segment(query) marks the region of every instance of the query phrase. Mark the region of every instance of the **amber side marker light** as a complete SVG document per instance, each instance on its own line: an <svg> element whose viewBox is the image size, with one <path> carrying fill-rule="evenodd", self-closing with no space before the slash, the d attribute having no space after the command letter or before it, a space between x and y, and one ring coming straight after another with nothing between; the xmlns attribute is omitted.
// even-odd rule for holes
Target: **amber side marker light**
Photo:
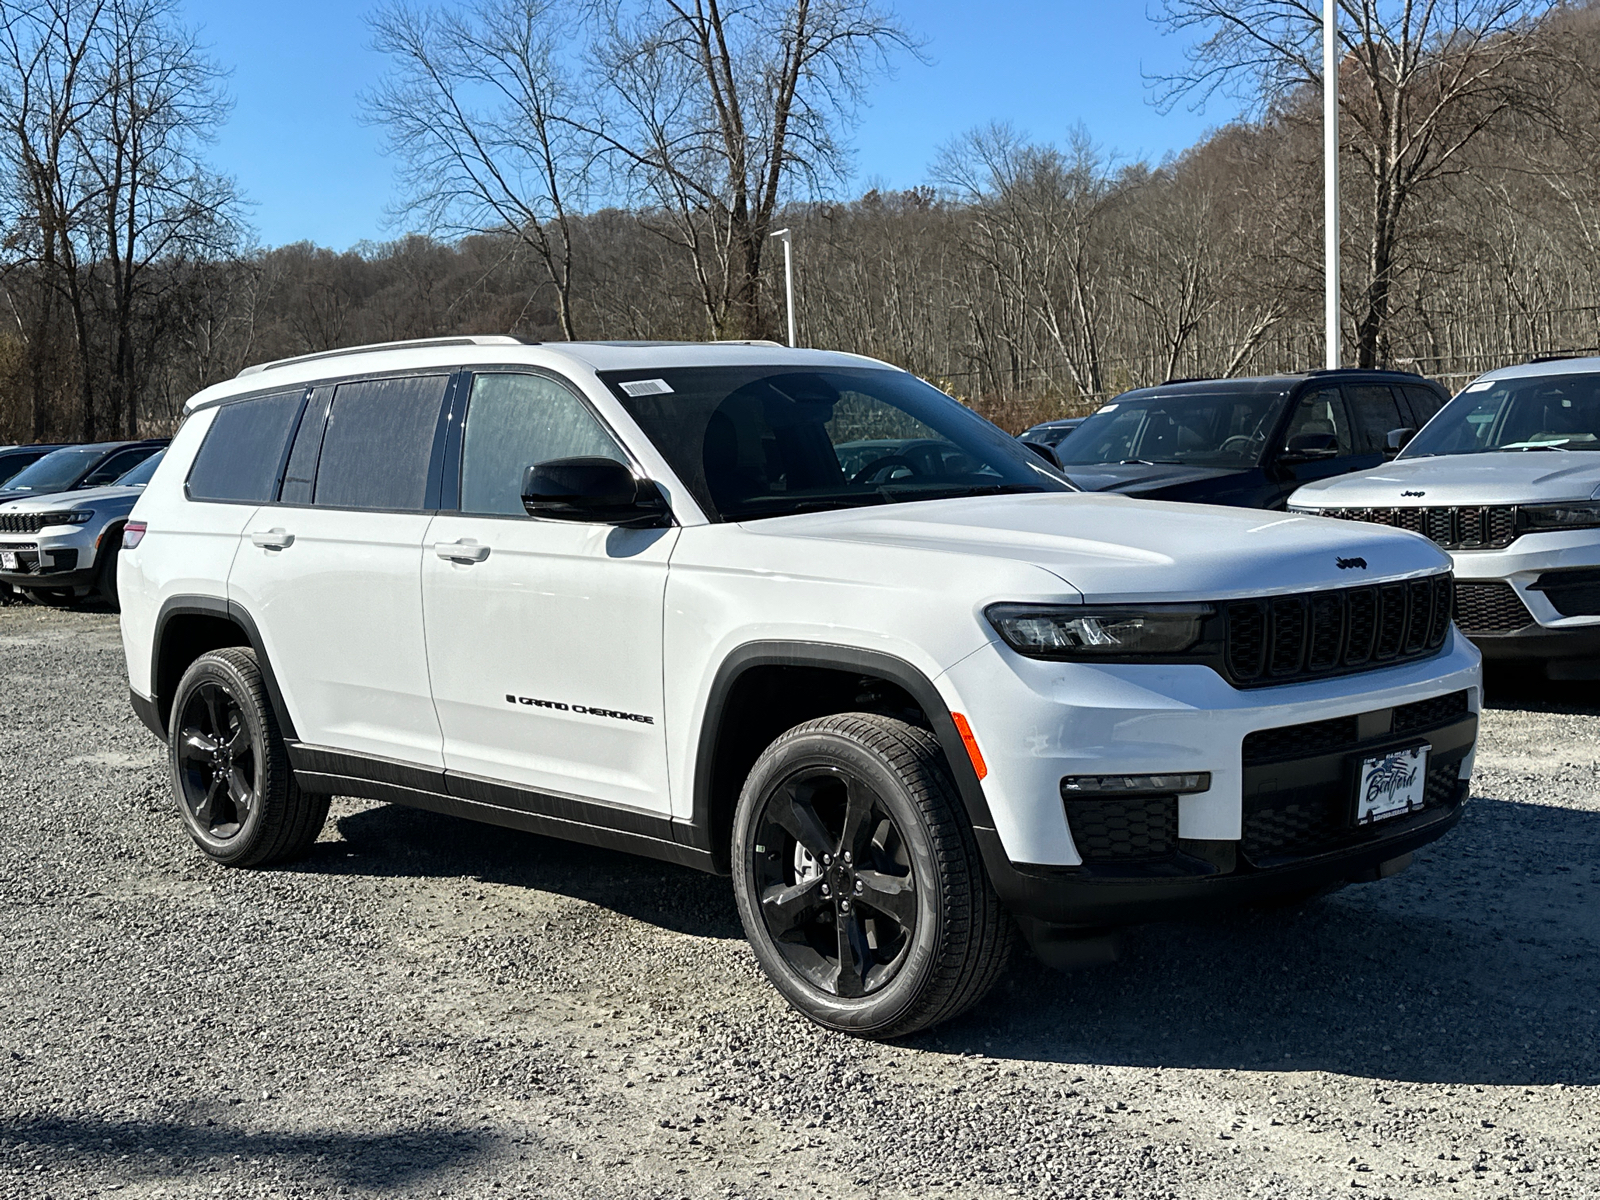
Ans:
<svg viewBox="0 0 1600 1200"><path fill-rule="evenodd" d="M952 718L965 747L974 770L980 782L988 773L986 763L979 748L967 718L962 713L952 713Z"/></svg>

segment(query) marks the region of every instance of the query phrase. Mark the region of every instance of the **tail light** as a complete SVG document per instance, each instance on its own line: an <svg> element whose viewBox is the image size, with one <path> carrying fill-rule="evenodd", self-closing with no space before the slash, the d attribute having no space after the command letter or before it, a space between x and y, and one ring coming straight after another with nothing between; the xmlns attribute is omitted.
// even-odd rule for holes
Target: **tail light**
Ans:
<svg viewBox="0 0 1600 1200"><path fill-rule="evenodd" d="M124 526L122 538L122 549L133 549L139 545L147 530L147 523L140 521L130 521Z"/></svg>

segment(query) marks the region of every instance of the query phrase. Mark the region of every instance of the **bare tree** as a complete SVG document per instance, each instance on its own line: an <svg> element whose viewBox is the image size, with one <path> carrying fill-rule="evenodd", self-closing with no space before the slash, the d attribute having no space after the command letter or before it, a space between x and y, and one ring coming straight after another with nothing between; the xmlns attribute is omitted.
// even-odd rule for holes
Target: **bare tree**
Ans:
<svg viewBox="0 0 1600 1200"><path fill-rule="evenodd" d="M574 6L553 0L483 0L468 10L417 8L402 2L386 4L372 19L376 47L396 62L391 72L365 100L368 116L388 129L388 149L402 160L401 178L409 193L405 210L421 218L428 231L452 236L509 231L538 258L554 290L561 329L568 339L579 336L572 304L574 253L571 225L573 207L586 204L591 156L576 98L581 91L568 76Z"/></svg>
<svg viewBox="0 0 1600 1200"><path fill-rule="evenodd" d="M688 254L712 337L769 337L774 317L762 303L762 257L778 204L797 187L815 191L844 176L848 159L841 137L872 78L888 68L888 57L895 49L917 50L915 41L890 13L867 0L601 0L603 30L594 57L608 100L608 113L593 127L626 179L651 199L666 221L660 229Z"/></svg>
<svg viewBox="0 0 1600 1200"><path fill-rule="evenodd" d="M1553 7L1552 0L1339 0L1342 59L1340 89L1347 149L1364 167L1367 187L1365 285L1355 318L1358 363L1370 367L1380 361L1397 277L1404 268L1407 211L1421 190L1463 168L1467 148L1520 98L1519 67L1540 48L1538 19ZM1268 106L1285 106L1299 93L1321 89L1321 6L1310 0L1164 0L1164 23L1172 30L1204 29L1210 35L1190 51L1188 71L1157 81L1158 102L1168 105L1185 96L1203 100L1222 87L1244 92Z"/></svg>

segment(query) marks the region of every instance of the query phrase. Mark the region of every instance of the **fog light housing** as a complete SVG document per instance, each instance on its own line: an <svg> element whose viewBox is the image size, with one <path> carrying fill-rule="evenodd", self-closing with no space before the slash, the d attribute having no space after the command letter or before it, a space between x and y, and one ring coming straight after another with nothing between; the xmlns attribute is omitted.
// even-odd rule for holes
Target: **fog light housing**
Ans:
<svg viewBox="0 0 1600 1200"><path fill-rule="evenodd" d="M1064 776L1059 783L1063 800L1092 797L1139 796L1186 794L1207 791L1211 786L1211 774L1207 772L1183 772L1179 773Z"/></svg>

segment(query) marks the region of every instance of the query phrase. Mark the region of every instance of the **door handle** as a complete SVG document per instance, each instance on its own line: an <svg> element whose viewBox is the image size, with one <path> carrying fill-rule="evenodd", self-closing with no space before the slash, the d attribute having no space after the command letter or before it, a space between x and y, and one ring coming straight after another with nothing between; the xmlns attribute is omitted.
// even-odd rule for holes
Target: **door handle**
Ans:
<svg viewBox="0 0 1600 1200"><path fill-rule="evenodd" d="M469 540L462 540L454 542L444 542L436 543L434 548L437 556L445 560L460 563L478 563L484 561L489 555L491 547Z"/></svg>
<svg viewBox="0 0 1600 1200"><path fill-rule="evenodd" d="M295 539L294 535L281 528L274 528L266 531L253 532L250 536L253 544L258 547L271 550L282 550L292 545Z"/></svg>

